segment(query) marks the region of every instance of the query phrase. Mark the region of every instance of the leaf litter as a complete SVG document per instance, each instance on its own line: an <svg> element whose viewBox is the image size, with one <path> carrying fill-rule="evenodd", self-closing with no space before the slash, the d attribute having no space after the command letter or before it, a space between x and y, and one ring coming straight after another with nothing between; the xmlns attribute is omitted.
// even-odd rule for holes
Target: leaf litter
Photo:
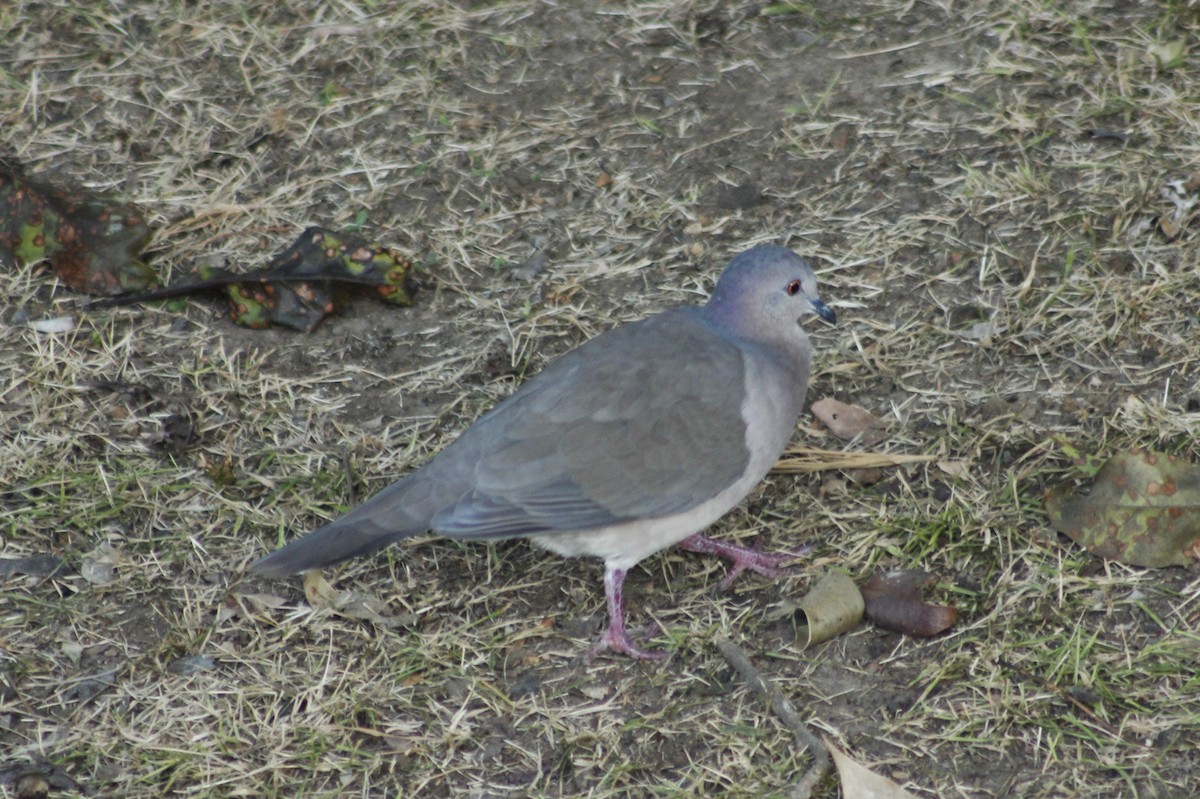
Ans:
<svg viewBox="0 0 1200 799"><path fill-rule="evenodd" d="M932 637L949 629L958 621L958 611L953 607L930 604L922 599L922 591L937 581L936 576L925 572L906 570L899 570L873 576L861 587L865 608L865 615L879 627L913 637Z"/></svg>
<svg viewBox="0 0 1200 799"><path fill-rule="evenodd" d="M306 229L293 244L273 257L264 269L238 273L206 264L200 266L195 279L154 290L92 303L91 308L121 306L217 290L226 292L230 300L230 318L240 326L259 329L278 324L303 332L311 332L325 316L335 311L347 287L366 288L391 305L408 307L413 301L409 283L410 259L377 243L368 242L355 235L314 226Z"/></svg>
<svg viewBox="0 0 1200 799"><path fill-rule="evenodd" d="M74 289L93 294L111 295L141 290L157 282L156 274L139 257L153 235L141 207L106 193L98 192L39 176L28 175L10 159L0 158L0 259L29 268L45 260L64 284Z"/></svg>
<svg viewBox="0 0 1200 799"><path fill-rule="evenodd" d="M1060 484L1047 491L1044 505L1054 528L1100 557L1142 567L1185 566L1200 560L1200 468L1176 455L1140 449L1134 449L1114 456L1099 469L1090 485L1083 490L1073 483Z"/></svg>
<svg viewBox="0 0 1200 799"><path fill-rule="evenodd" d="M886 425L867 410L855 405L850 405L832 398L825 398L813 403L811 407L813 415L821 421L837 436L845 440L857 440L864 446L873 446L883 441L886 436Z"/></svg>

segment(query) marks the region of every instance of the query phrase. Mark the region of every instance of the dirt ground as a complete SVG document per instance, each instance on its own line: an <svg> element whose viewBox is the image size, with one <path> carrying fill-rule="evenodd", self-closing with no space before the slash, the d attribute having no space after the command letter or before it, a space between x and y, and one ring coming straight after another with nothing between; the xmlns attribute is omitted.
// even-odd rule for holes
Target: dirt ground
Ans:
<svg viewBox="0 0 1200 799"><path fill-rule="evenodd" d="M1138 444L1200 460L1200 261L1195 243L1200 182L1200 7L1196 2L811 2L183 3L166 0L102 4L0 2L0 151L33 170L126 194L152 215L154 266L175 280L203 263L251 269L311 225L352 226L416 258L417 304L403 310L356 298L310 335L236 328L215 299L96 312L47 272L2 264L0 303L0 556L61 558L59 573L6 575L0 583L0 796L34 795L42 778L53 796L322 797L785 796L809 762L777 717L744 686L712 644L727 635L782 689L812 728L921 797L1187 797L1200 785L1200 582L1195 568L1136 569L1096 559L1050 529L1041 502L1046 487L1074 474L1064 444L1106 456ZM782 581L748 577L720 593L721 563L674 551L647 560L626 583L632 625L661 624L666 663L579 658L605 620L598 563L562 560L517 541L482 546L425 537L327 575L350 605L314 610L300 584L253 577L247 564L407 472L549 359L617 323L703 297L731 255L770 240L812 257L838 325L809 325L818 355L809 400L831 397L865 406L889 425L881 450L936 458L876 475L774 475L712 534L810 554ZM869 626L802 652L788 604L831 568L860 580L889 568L926 569L939 578L933 595L962 613L951 633L911 639ZM797 445L856 450L804 416ZM38 334L26 322L73 314L74 331Z"/></svg>

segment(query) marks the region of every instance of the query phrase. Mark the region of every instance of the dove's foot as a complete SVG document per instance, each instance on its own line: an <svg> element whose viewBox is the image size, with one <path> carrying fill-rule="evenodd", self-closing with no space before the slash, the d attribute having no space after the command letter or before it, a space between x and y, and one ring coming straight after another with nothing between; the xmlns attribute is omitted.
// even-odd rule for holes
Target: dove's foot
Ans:
<svg viewBox="0 0 1200 799"><path fill-rule="evenodd" d="M606 651L613 651L640 660L662 660L670 656L668 652L661 650L649 650L638 647L630 638L625 626L622 589L626 574L626 570L606 566L604 579L606 598L609 615L609 624L599 641L588 650L584 657L585 662L590 662L598 655Z"/></svg>
<svg viewBox="0 0 1200 799"><path fill-rule="evenodd" d="M730 561L731 565L729 572L719 585L723 589L728 589L736 578L748 570L767 577L776 578L786 575L788 571L783 565L800 557L803 552L787 553L765 553L760 550L761 543L757 542L753 548L729 543L714 539L699 534L695 534L680 542L679 546L688 551L719 556Z"/></svg>

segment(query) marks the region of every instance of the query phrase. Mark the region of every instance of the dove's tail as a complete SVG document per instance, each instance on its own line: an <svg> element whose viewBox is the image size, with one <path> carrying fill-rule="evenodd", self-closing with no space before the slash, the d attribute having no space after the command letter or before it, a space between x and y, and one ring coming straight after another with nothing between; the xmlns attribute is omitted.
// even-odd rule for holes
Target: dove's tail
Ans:
<svg viewBox="0 0 1200 799"><path fill-rule="evenodd" d="M286 577L308 570L325 567L356 557L369 555L395 542L426 531L429 527L428 519L412 515L409 499L410 481L402 481L377 494L349 513L253 563L251 569L267 577Z"/></svg>

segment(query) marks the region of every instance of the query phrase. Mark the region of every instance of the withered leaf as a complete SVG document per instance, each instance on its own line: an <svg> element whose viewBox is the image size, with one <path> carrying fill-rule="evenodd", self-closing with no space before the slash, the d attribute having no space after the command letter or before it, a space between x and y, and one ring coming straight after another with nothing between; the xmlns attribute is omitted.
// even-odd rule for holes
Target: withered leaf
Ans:
<svg viewBox="0 0 1200 799"><path fill-rule="evenodd" d="M224 290L231 300L231 316L238 325L257 329L279 324L308 333L337 306L335 289L350 286L366 286L388 303L401 306L411 305L412 298L408 288L408 275L412 265L411 260L391 250L349 234L339 233L319 227L310 227L289 247L272 258L265 269L243 273L210 266L200 266L196 279L152 291L93 303L91 307L111 307L214 290Z"/></svg>
<svg viewBox="0 0 1200 799"><path fill-rule="evenodd" d="M212 670L217 667L217 662L211 655L196 654L177 658L168 665L168 670L175 674L188 675Z"/></svg>
<svg viewBox="0 0 1200 799"><path fill-rule="evenodd" d="M103 586L113 583L117 578L117 567L121 559L120 553L109 544L103 543L84 556L81 566L80 573L87 582L96 586Z"/></svg>
<svg viewBox="0 0 1200 799"><path fill-rule="evenodd" d="M311 606L320 610L329 610L339 616L351 619L368 621L377 626L389 629L410 626L416 623L416 617L412 614L391 615L386 612L386 603L376 597L357 592L340 590L326 580L319 571L310 571L304 575L304 591Z"/></svg>
<svg viewBox="0 0 1200 799"><path fill-rule="evenodd" d="M1053 527L1098 556L1137 566L1152 567L1189 564L1200 557L1200 472L1195 465L1176 456L1140 449L1114 455L1096 474L1089 491L1082 493L1073 483L1062 484L1050 489L1045 496L1046 509Z"/></svg>
<svg viewBox="0 0 1200 799"><path fill-rule="evenodd" d="M139 258L153 234L140 207L107 194L27 175L13 162L0 158L0 258L27 267L45 260L64 284L74 289L94 294L110 295L143 290L157 282L156 274Z"/></svg>
<svg viewBox="0 0 1200 799"><path fill-rule="evenodd" d="M832 571L824 575L799 601L784 600L780 607L781 614L798 613L797 638L803 648L810 647L844 633L853 628L862 619L864 604L860 591L849 577L841 572Z"/></svg>
<svg viewBox="0 0 1200 799"><path fill-rule="evenodd" d="M847 404L831 398L825 398L812 404L811 409L814 416L822 422L838 437L847 440L858 438L864 446L871 446L883 440L885 436L885 426L880 420L861 407Z"/></svg>
<svg viewBox="0 0 1200 799"><path fill-rule="evenodd" d="M311 606L317 609L328 609L334 606L342 593L326 579L318 569L304 573L303 584L306 598Z"/></svg>
<svg viewBox="0 0 1200 799"><path fill-rule="evenodd" d="M887 778L880 775L860 764L833 744L828 738L824 738L824 742L833 760L841 782L843 799L917 799L914 795Z"/></svg>
<svg viewBox="0 0 1200 799"><path fill-rule="evenodd" d="M922 590L936 580L935 576L923 571L894 571L885 574L873 576L861 589L865 605L865 615L879 627L915 637L930 637L940 634L954 625L959 617L954 607L934 605L921 599Z"/></svg>

